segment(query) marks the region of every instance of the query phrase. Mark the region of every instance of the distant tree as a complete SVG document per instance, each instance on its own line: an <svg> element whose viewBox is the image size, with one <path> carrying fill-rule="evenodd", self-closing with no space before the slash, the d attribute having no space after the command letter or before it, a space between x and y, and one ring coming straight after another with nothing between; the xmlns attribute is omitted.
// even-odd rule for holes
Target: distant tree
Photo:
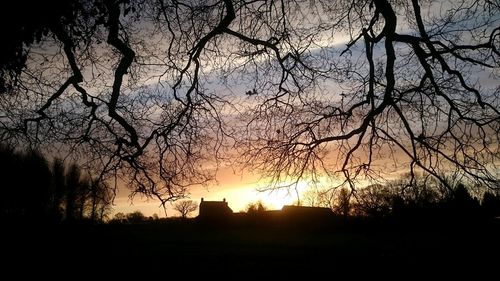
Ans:
<svg viewBox="0 0 500 281"><path fill-rule="evenodd" d="M65 198L66 203L66 207L65 211L66 215L66 220L71 221L75 220L77 215L77 210L78 190L80 186L80 169L76 164L72 164L67 170L66 179L66 194Z"/></svg>
<svg viewBox="0 0 500 281"><path fill-rule="evenodd" d="M337 214L341 215L345 217L349 216L351 211L351 204L350 199L351 201L351 196L350 191L346 188L345 187L340 189L337 196L336 195L333 211Z"/></svg>
<svg viewBox="0 0 500 281"><path fill-rule="evenodd" d="M490 192L485 192L483 196L482 205L482 207L487 217L496 217L500 216L500 195L496 195Z"/></svg>
<svg viewBox="0 0 500 281"><path fill-rule="evenodd" d="M394 196L397 195L391 187L376 184L365 187L358 190L356 196L356 203L353 207L354 211L357 215L361 215L377 217L385 217L390 215L392 210L393 200Z"/></svg>
<svg viewBox="0 0 500 281"><path fill-rule="evenodd" d="M92 186L91 179L87 176L83 176L75 187L76 191L76 212L78 220L83 220L85 217L88 210L89 204L90 194Z"/></svg>
<svg viewBox="0 0 500 281"><path fill-rule="evenodd" d="M111 205L112 200L111 198L111 200L106 202L106 204L101 204L98 208L98 212L99 222L106 222L109 218L110 213L111 215L112 209L112 203Z"/></svg>
<svg viewBox="0 0 500 281"><path fill-rule="evenodd" d="M17 152L9 146L0 145L0 176L4 193L0 202L0 215L14 220L21 219L32 219L40 221L50 220L57 221L63 218L63 211L67 220L77 220L89 217L90 203L90 177L81 179L81 168L74 163L66 170L62 161L56 158L50 167L45 156L36 151ZM105 182L101 180L98 194L99 199L94 201L96 217L104 218L110 211L110 203L112 199L111 190L104 186Z"/></svg>
<svg viewBox="0 0 500 281"><path fill-rule="evenodd" d="M265 211L268 209L266 205L260 200L257 201L252 203L249 203L246 207L246 212L249 214L257 214Z"/></svg>
<svg viewBox="0 0 500 281"><path fill-rule="evenodd" d="M139 223L145 221L146 219L145 215L141 212L141 211L137 210L131 213L126 214L126 220L130 223Z"/></svg>
<svg viewBox="0 0 500 281"><path fill-rule="evenodd" d="M83 175L80 167L74 164L68 168L66 176L66 219L71 220L77 220L90 219L93 221L101 221L109 212L110 206L112 199L112 190L108 188L105 182L92 179L90 175Z"/></svg>
<svg viewBox="0 0 500 281"><path fill-rule="evenodd" d="M195 201L189 200L184 200L182 201L176 202L174 205L174 209L179 212L182 218L187 218L189 214L197 210L198 206L198 205Z"/></svg>
<svg viewBox="0 0 500 281"><path fill-rule="evenodd" d="M467 188L464 184L459 184L453 191L452 195L448 202L449 204L450 211L452 211L452 216L466 216L468 217L476 215L478 211L480 206L479 201L471 196Z"/></svg>
<svg viewBox="0 0 500 281"><path fill-rule="evenodd" d="M392 216L399 218L407 217L408 214L410 214L410 209L413 213L414 209L413 206L409 206L409 204L404 200L402 196L398 195L394 195L396 196L393 196L392 201L391 212Z"/></svg>
<svg viewBox="0 0 500 281"><path fill-rule="evenodd" d="M434 178L421 175L414 175L407 173L402 176L398 179L389 182L387 186L400 196L406 203L422 207L426 205L434 203L446 197L449 192L450 188L456 185L452 180L448 180L449 176L441 176L447 180L446 186L438 182Z"/></svg>
<svg viewBox="0 0 500 281"><path fill-rule="evenodd" d="M318 191L315 189L307 189L306 191L302 193L300 200L301 204L305 205L306 206L317 206L318 204Z"/></svg>
<svg viewBox="0 0 500 281"><path fill-rule="evenodd" d="M115 214L111 221L114 222L122 223L126 221L127 220L127 216L122 212L119 212Z"/></svg>
<svg viewBox="0 0 500 281"><path fill-rule="evenodd" d="M46 159L40 152L30 150L22 154L21 159L22 170L18 171L19 181L19 185L13 188L19 188L23 194L24 210L26 217L27 217L39 220L40 219L46 219L49 213L50 200L51 196L50 192L51 178L51 173Z"/></svg>
<svg viewBox="0 0 500 281"><path fill-rule="evenodd" d="M89 199L90 219L95 222L98 216L98 205L100 197L99 192L99 187L98 183L94 182L92 182L90 186L89 194L90 200Z"/></svg>
<svg viewBox="0 0 500 281"><path fill-rule="evenodd" d="M314 188L310 188L303 193L301 197L300 203L305 206L318 207L327 207L331 208L332 204L331 203L331 191L327 190L322 190Z"/></svg>
<svg viewBox="0 0 500 281"><path fill-rule="evenodd" d="M18 217L22 212L21 208L23 200L23 195L20 186L21 176L20 178L21 163L19 155L14 150L12 146L0 144L0 178L2 182L2 196L0 196L0 206L1 216L4 218Z"/></svg>
<svg viewBox="0 0 500 281"><path fill-rule="evenodd" d="M465 185L461 184L460 184L453 190L452 199L454 201L460 205L466 205L473 204L473 199L466 187Z"/></svg>
<svg viewBox="0 0 500 281"><path fill-rule="evenodd" d="M66 190L65 180L65 169L63 161L58 158L54 158L52 165L52 190L51 207L53 216L55 216L59 219L63 218L63 213L65 205L64 204L64 198Z"/></svg>
<svg viewBox="0 0 500 281"><path fill-rule="evenodd" d="M355 202L352 204L354 212L358 215L384 217L394 215L400 217L405 217L435 219L443 216L450 218L477 217L480 213L480 207L479 200L471 195L468 187L459 181L449 182L445 187L432 178L418 177L411 176L409 177L403 177L395 181L390 182L386 185L382 185L378 184L359 189L355 195ZM485 201L491 201L490 195L485 195L488 199Z"/></svg>
<svg viewBox="0 0 500 281"><path fill-rule="evenodd" d="M89 198L88 202L89 216L92 221L103 221L108 214L111 209L111 204L113 197L111 189L107 187L106 183L97 179L93 179L90 185Z"/></svg>
<svg viewBox="0 0 500 281"><path fill-rule="evenodd" d="M301 202L308 206L319 207L323 207L330 208L336 214L344 216L348 216L350 213L352 208L351 203L351 193L347 188L343 187L344 188L339 188L323 190L311 189L305 192L303 195Z"/></svg>

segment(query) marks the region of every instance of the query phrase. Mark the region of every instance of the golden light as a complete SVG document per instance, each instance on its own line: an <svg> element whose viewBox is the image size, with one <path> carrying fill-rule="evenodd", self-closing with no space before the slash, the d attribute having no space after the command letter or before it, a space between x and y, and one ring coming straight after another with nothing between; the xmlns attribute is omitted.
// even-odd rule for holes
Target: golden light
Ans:
<svg viewBox="0 0 500 281"><path fill-rule="evenodd" d="M264 204L264 205L270 209L274 209L279 210L285 205L293 205L297 204L299 197L308 187L308 183L304 181L300 181L296 184L289 188L260 192L259 194L259 198ZM283 183L283 185L287 185L287 183Z"/></svg>
<svg viewBox="0 0 500 281"><path fill-rule="evenodd" d="M279 189L271 191L257 191L268 185L269 182L264 179L260 178L258 174L245 174L242 176L234 174L231 169L221 169L219 176L219 184L208 187L193 187L190 191L190 195L188 199L199 203L203 197L206 201L221 201L225 198L230 208L235 212L246 211L249 204L261 201L268 210L279 210L285 205L293 205L297 204L298 196L303 202L303 194L308 190L312 188L325 188L340 184L324 176L318 177L315 183L308 179L299 180L297 184L287 189ZM137 210L141 210L146 216L150 216L156 213L162 218L164 215L164 211L156 200L146 200L143 198L135 198L132 205L124 189L123 193L118 194L115 204L114 213L121 212L128 213ZM167 210L168 216L175 216L179 214L173 209L171 204L167 204ZM287 182L283 181L280 186L289 185L292 181ZM191 215L195 216L199 213L195 212Z"/></svg>

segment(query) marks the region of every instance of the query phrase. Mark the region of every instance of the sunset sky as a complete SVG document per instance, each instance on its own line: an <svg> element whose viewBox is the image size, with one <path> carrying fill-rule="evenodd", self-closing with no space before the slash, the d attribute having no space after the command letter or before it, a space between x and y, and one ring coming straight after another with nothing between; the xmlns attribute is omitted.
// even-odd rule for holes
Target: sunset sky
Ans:
<svg viewBox="0 0 500 281"><path fill-rule="evenodd" d="M230 206L235 212L244 210L248 204L260 200L268 207L272 209L280 209L283 205L292 204L297 201L297 191L293 188L286 190L258 192L258 189L266 187L266 179L262 179L259 173L237 168L233 169L224 164L220 169L214 182L210 182L207 186L195 186L188 189L188 199L198 202L203 198L207 200L221 200L225 198ZM227 84L221 82L217 68L212 69L210 65L206 65L204 69L204 77L207 90L228 98L236 106L243 107L247 105L252 105L258 101L244 94L255 85L256 81L249 76L245 81L237 80ZM129 190L126 185L122 184L115 200L114 213L121 212L127 213L138 210L149 216L155 213L163 217L165 213L158 200L145 198L138 194L132 201L129 197ZM320 35L308 51L315 52L330 52L340 60L340 51L345 50L346 46L352 38L346 34L325 35L323 39ZM400 172L406 172L399 168L408 163L406 158L400 155L401 151L394 147L395 151L391 159L387 158L374 164L383 167L384 179L396 178ZM332 81L319 82L326 91L317 95L318 100L327 101L339 100L342 87ZM487 76L477 72L477 79L481 80L484 88L495 88L499 82ZM364 47L363 42L359 41L350 50L353 57L363 57ZM397 28L399 33L403 34L412 32L408 22L400 18ZM309 188L313 188L311 183L304 179L298 183L297 188L299 194ZM445 1L443 8L443 3L436 4L434 12L441 13L447 10L446 5L453 5ZM382 45L377 45L374 50L375 57L383 58L385 54ZM173 216L177 215L173 209L171 203L167 203L167 216ZM336 159L334 155L329 154L324 160L328 165ZM380 154L388 156L390 152L381 148ZM424 7L424 14L433 13L429 7ZM401 52L409 46L400 45ZM332 170L336 170L335 164L331 164ZM158 86L153 81L151 87ZM322 187L332 187L323 183ZM234 67L238 66L238 62L234 62ZM364 158L365 156L361 154L357 157ZM359 186L367 185L367 182Z"/></svg>
<svg viewBox="0 0 500 281"><path fill-rule="evenodd" d="M205 200L221 201L225 198L230 208L235 212L244 210L248 204L261 200L269 209L280 209L284 205L292 204L297 200L295 190L268 191L263 191L259 192L258 188L265 187L263 180L259 180L260 176L252 173L233 172L231 168L222 168L217 176L218 183L214 183L206 187L198 186L192 188L188 199L193 200L199 203L202 197ZM138 195L131 201L128 197L129 191L122 187L116 197L113 213L121 212L126 213L132 212L138 210L149 216L157 213L161 218L165 216L164 211L158 200L142 198ZM167 216L175 216L179 215L172 209L171 204L167 204ZM299 183L298 189L302 191L306 189L307 183L303 181ZM197 215L197 211L192 214L190 215Z"/></svg>
<svg viewBox="0 0 500 281"><path fill-rule="evenodd" d="M351 180L351 170L359 188L368 185L372 169L382 181L393 179L410 169L447 169L449 164L443 164L451 158L460 164L473 154L463 156L460 148L448 134L458 133L469 148L475 148L473 130L460 135L462 129L468 129L468 120L482 114L494 114L495 104L490 112L467 106L474 103L469 86L477 86L483 93L485 102L498 102L498 70L475 62L482 56L471 51L472 65L464 69L465 63L452 65L466 74L465 80L470 84L457 91L464 78L451 78L433 62L428 65L440 79L446 99L427 89L427 63L419 65L417 45L398 39L391 43L392 56L380 40L384 37L389 23L381 20L378 13L369 26L371 35L358 33L368 24L364 16L345 26L331 22L338 15L350 15L352 7L330 3L331 7L304 1L291 9L283 20L285 30L281 31L280 11L263 14L249 2L238 8L242 18L206 37L192 36L204 44L191 45L190 33L199 27L188 19L180 21L172 28L165 14L166 24L158 17L142 17L138 21L116 6L117 16L107 19L124 28L120 34L102 32L89 49L99 62L86 61L86 50L68 51L72 45L59 38L46 38L29 55L27 80L36 85L28 93L40 96L39 100L9 100L3 107L24 118L30 124L48 114L60 118L60 127L47 126L44 140L60 154L66 145L71 152L76 146L82 161L96 162L96 167L114 167L122 172L112 213L140 211L149 216L166 214L157 199L146 198L144 194L171 199L183 194L186 183L206 181L205 174L218 160L222 162L215 179L204 186L189 186L185 197L193 201L226 199L233 211L242 211L248 204L260 200L272 210L296 202L299 194L312 187L327 188L340 184L331 182L343 177ZM475 42L476 38L457 31L456 27L493 31L500 18L493 13L484 25L479 18L471 18L453 1L423 1L421 12L430 32L436 32L446 43L448 33L457 34L460 44ZM396 8L394 32L411 37L421 32L403 6ZM302 176L294 188L260 192L269 182L258 172L259 167L280 179L273 183L282 186ZM441 24L433 19L447 16L449 9L456 10L456 24L448 23L435 30ZM60 90L54 88L68 71L83 81L63 83ZM122 35L131 50L125 53L112 43L114 35L117 42ZM330 182L313 182L307 178L316 171L321 179L329 172ZM467 118L456 118L451 109L462 107ZM222 2L219 8L207 12L219 17L224 15ZM38 139L38 123L30 127L21 123ZM240 169L238 157L257 170ZM396 86L387 93L389 78L384 71L389 73ZM371 4L360 2L361 9L371 14ZM168 202L167 216L177 215ZM74 146L66 141L81 138L82 142ZM487 138L493 150L499 140ZM247 39L262 37L264 44ZM46 97L54 91L63 97ZM200 34L204 34L206 26L200 23ZM167 184L154 185L161 177ZM428 141L427 146L418 146L421 140ZM43 77L44 84L31 77ZM134 199L129 196L131 191L138 192ZM295 31L289 34L287 24ZM11 125L17 129L17 119ZM262 20L262 27L254 25Z"/></svg>
<svg viewBox="0 0 500 281"><path fill-rule="evenodd" d="M5 276L24 274L17 268L38 269L37 274L102 276L103 268L112 268L113 276L122 272L158 273L165 278L178 275L239 279L297 279L299 270L313 280L344 273L404 277L415 272L424 276L471 274L478 277L498 274L500 225L500 0L249 0L55 0L33 1L1 1L0 8L0 213L2 229Z"/></svg>

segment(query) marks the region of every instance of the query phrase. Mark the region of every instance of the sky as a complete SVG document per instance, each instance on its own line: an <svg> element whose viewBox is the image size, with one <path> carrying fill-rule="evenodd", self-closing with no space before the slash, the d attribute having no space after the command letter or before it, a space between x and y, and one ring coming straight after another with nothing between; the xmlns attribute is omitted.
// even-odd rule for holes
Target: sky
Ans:
<svg viewBox="0 0 500 281"><path fill-rule="evenodd" d="M264 182L258 174L246 172L236 171L228 167L221 169L218 173L217 182L205 187L199 186L195 186L190 189L190 196L185 200L192 200L198 203L203 199L209 201L221 201L225 198L230 208L235 212L244 211L249 203L260 201L269 209L280 209L285 205L290 205L297 201L295 190L263 191L258 191L258 189L264 187ZM122 186L116 197L113 208L113 215L119 212L128 213L138 210L147 216L151 216L156 213L159 217L165 217L165 212L158 200L144 198L138 195L132 200L128 197L129 191ZM167 204L167 217L179 215L173 209L171 204ZM307 189L307 182L299 182L298 187L299 193ZM190 215L197 215L197 211Z"/></svg>
<svg viewBox="0 0 500 281"><path fill-rule="evenodd" d="M201 199L219 201L226 199L230 208L235 212L244 210L248 204L260 200L270 209L280 209L285 205L294 204L297 200L297 193L293 190L283 190L271 192L259 192L257 189L265 187L265 180L261 178L259 174L246 171L234 171L229 167L222 167L219 171L215 183L211 183L207 186L195 186L189 189L189 194L186 199L193 200L199 203ZM138 210L149 216L156 214L161 217L165 217L165 212L159 201L142 197L138 194L132 201L129 197L129 191L125 186L121 186L114 203L113 213L121 212L126 213L132 212ZM232 85L232 89L224 89L217 85L210 83L213 91L221 92L225 90L232 94L239 94L245 98L244 93L249 89L249 85ZM344 37L339 37L338 42L328 42L331 48L344 48L348 38ZM489 84L498 85L497 81L492 81L485 76L479 77L483 82L483 87ZM408 27L405 21L400 21L398 32L405 33ZM299 193L307 189L309 185L306 181L301 181L298 186ZM177 216L171 204L167 204L167 216ZM446 9L440 8L434 10L441 12ZM322 46L322 42L315 43Z"/></svg>
<svg viewBox="0 0 500 281"><path fill-rule="evenodd" d="M269 209L280 209L285 205L297 204L297 190L300 194L313 186L302 179L295 188L272 191L258 191L266 186L267 180L262 178L260 174L239 168L234 169L227 166L219 168L215 181L205 186L194 186L189 188L189 194L185 200L192 200L198 203L203 199L210 201L221 201L225 198L230 208L235 212L245 211L248 204L260 201ZM223 96L230 96L234 105L240 109L249 105L253 105L256 101L253 97L244 94L255 85L253 80L237 80L224 84L218 77L219 73L206 70L204 78L208 82L204 83L208 90ZM147 216L156 214L160 217L165 217L165 212L159 200L138 195L134 199L129 198L130 191L125 185L121 185L114 202L113 215L117 213L130 213L138 210ZM333 42L315 42L319 46L325 47L330 51L344 50L349 38L345 36L340 36ZM167 217L179 215L173 208L174 202L167 204ZM336 90L337 85L330 81L326 81L323 86ZM338 94L330 92L329 98L335 98ZM197 216L198 210L190 215ZM230 115L234 113L231 109L229 113L224 113ZM152 83L151 87L156 87L156 83Z"/></svg>
<svg viewBox="0 0 500 281"><path fill-rule="evenodd" d="M260 200L270 209L279 209L284 205L292 204L298 200L296 190L283 190L272 192L260 192L256 189L265 188L265 180L256 172L234 170L230 167L221 167L217 175L216 182L212 182L207 186L194 186L189 189L188 199L200 202L201 198L220 201L225 199L233 211L237 212L245 209L248 204ZM133 200L129 198L130 191L125 184L121 184L114 202L113 211L114 215L119 212L127 213L139 210L147 216L158 215L164 218L165 212L159 201L142 197L138 194ZM225 88L209 81L204 85L210 85L208 91L225 94L237 96L244 102L251 102L245 94L255 84L250 75L242 81L241 76L231 82L231 88ZM329 50L344 48L349 39L347 35L343 35L331 37L327 31L328 35L324 41L320 36L309 50L316 52L324 51L323 47ZM322 98L330 100L338 96L338 91L332 90L340 88L333 84L324 85L328 90L329 96L323 95ZM405 20L400 18L398 32L405 33L409 27ZM480 77L484 87L491 83L494 88L499 82L485 77ZM297 188L299 193L307 189L310 185L305 181L299 181ZM157 80L146 75L145 85L157 86ZM211 73L211 68L207 67L204 70L205 79L210 80L212 74L218 75L218 73ZM441 13L447 9L436 7L436 9L427 9L426 13ZM167 216L173 216L177 215L170 204L167 204ZM92 81L94 72L88 70L84 72L86 79ZM108 89L109 85L97 83L91 87ZM163 52L163 48L159 48L155 45L153 49L157 52ZM103 57L107 56L105 49L99 49ZM157 71L161 73L164 69L156 69L152 66L150 71ZM446 5L451 5L452 1L444 1ZM378 50L374 49L374 54L378 57ZM354 45L353 52L359 52ZM434 5L438 5L441 1L436 1ZM156 38L148 38L152 41L156 41ZM122 95L120 99L125 99L126 95ZM137 34L144 36L143 32ZM129 75L124 78L129 80ZM308 16L307 21L312 20ZM58 81L61 77L55 77ZM398 172L391 169L390 172ZM113 74L109 71L108 75ZM387 168L384 172L388 172Z"/></svg>

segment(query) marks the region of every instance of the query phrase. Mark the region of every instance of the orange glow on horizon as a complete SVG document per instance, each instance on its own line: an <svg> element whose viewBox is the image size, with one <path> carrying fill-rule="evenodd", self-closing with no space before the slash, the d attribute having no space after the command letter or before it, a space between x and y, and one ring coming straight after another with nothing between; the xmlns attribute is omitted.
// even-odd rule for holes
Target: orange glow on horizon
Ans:
<svg viewBox="0 0 500 281"><path fill-rule="evenodd" d="M190 195L188 199L199 203L202 199L210 201L221 201L225 198L230 208L235 212L239 212L246 211L249 204L261 201L266 208L270 210L279 210L285 205L293 205L297 203L297 192L300 196L313 185L304 180L299 181L296 186L277 190L267 191L258 191L258 189L266 186L266 180L261 178L257 175L248 173L238 174L233 173L231 169L225 169L219 174L218 183L220 184L207 187L193 187L190 191ZM157 200L148 200L138 197L131 202L127 196L126 191L122 191L116 198L112 217L117 212L128 213L138 210L147 216L151 216L156 213L159 217L165 217L165 212ZM167 204L167 217L173 217L178 215L173 208L173 204ZM198 211L191 213L191 217L198 216Z"/></svg>

